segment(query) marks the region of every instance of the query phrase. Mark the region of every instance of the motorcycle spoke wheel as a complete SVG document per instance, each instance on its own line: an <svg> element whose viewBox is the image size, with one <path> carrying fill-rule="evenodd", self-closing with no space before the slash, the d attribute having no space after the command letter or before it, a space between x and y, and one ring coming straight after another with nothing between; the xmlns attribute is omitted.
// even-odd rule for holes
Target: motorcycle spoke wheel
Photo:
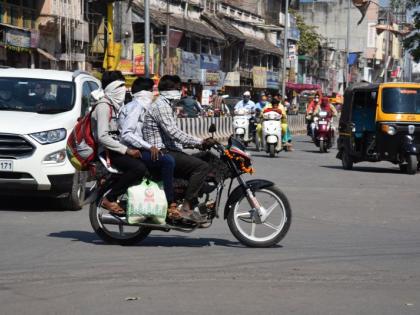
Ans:
<svg viewBox="0 0 420 315"><path fill-rule="evenodd" d="M257 215L256 211L250 209L250 205L246 197L244 197L235 204L232 215L235 229L242 238L250 242L253 246L257 246L265 244L271 244L273 240L284 237L290 225L290 208L286 198L285 202L278 193L272 189L260 189L255 192L255 196L261 206L265 208L267 212L267 217L264 222L259 223L259 221L255 216Z"/></svg>

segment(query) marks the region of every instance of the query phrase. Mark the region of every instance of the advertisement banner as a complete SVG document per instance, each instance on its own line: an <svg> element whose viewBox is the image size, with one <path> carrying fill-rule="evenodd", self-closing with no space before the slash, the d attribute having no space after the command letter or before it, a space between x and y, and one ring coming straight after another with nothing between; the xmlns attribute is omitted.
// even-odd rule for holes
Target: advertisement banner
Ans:
<svg viewBox="0 0 420 315"><path fill-rule="evenodd" d="M240 85L240 73L238 72L228 72L226 75L224 82L224 86L235 87L239 87Z"/></svg>
<svg viewBox="0 0 420 315"><path fill-rule="evenodd" d="M201 54L200 59L200 68L203 69L211 70L216 71L220 69L220 65L221 57L219 56L213 55Z"/></svg>
<svg viewBox="0 0 420 315"><path fill-rule="evenodd" d="M180 74L181 80L185 82L189 80L196 81L200 81L200 55L188 52L182 51L181 52L181 72Z"/></svg>
<svg viewBox="0 0 420 315"><path fill-rule="evenodd" d="M267 86L267 71L265 67L253 67L252 71L253 75L253 87L256 88L266 88Z"/></svg>
<svg viewBox="0 0 420 315"><path fill-rule="evenodd" d="M271 71L267 71L267 80L266 87L270 89L279 89L279 73L277 72Z"/></svg>
<svg viewBox="0 0 420 315"><path fill-rule="evenodd" d="M145 62L144 57L145 51L145 47L144 43L133 43L133 54L134 58L133 73L137 75L145 75ZM159 50L157 49L155 44L150 44L149 52L150 56L149 63L149 70L151 74L157 73L159 68Z"/></svg>
<svg viewBox="0 0 420 315"><path fill-rule="evenodd" d="M178 47L183 35L183 32L178 30L175 30L171 29L169 35L169 47L172 48L176 48Z"/></svg>
<svg viewBox="0 0 420 315"><path fill-rule="evenodd" d="M204 83L205 86L219 86L220 84L220 76L219 71L205 70L202 71L205 72Z"/></svg>
<svg viewBox="0 0 420 315"><path fill-rule="evenodd" d="M13 47L31 48L31 33L26 31L23 31L15 29L8 29L6 32L5 41L6 45L15 46Z"/></svg>

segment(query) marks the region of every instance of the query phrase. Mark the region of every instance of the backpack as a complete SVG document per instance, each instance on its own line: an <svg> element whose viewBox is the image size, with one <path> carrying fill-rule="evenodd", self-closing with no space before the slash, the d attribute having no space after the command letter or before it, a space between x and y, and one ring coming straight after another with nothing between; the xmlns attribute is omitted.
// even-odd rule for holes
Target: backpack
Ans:
<svg viewBox="0 0 420 315"><path fill-rule="evenodd" d="M97 102L86 115L78 119L78 122L69 136L67 141L66 150L67 156L70 162L77 171L88 171L92 165L92 163L96 161L98 157L98 145L92 133L91 120L92 113L100 102ZM110 110L110 122L112 118L112 105L108 103Z"/></svg>

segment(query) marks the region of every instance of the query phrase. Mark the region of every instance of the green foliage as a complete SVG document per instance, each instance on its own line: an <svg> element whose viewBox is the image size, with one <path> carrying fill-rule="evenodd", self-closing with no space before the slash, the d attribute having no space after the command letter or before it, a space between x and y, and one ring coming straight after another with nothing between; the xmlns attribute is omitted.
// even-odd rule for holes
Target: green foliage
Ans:
<svg viewBox="0 0 420 315"><path fill-rule="evenodd" d="M290 13L294 15L296 19L297 26L299 30L300 34L300 39L298 42L298 51L299 55L307 55L312 56L317 52L321 42L321 36L316 31L316 27L314 26L307 25L304 21L303 17L293 10L290 10Z"/></svg>
<svg viewBox="0 0 420 315"><path fill-rule="evenodd" d="M413 31L407 36L403 40L403 44L405 49L409 50L410 53L413 57L415 62L420 62L420 4L420 0L406 0L407 9L413 9L414 11L412 16L413 18ZM391 0L392 7L397 8L402 5L403 0Z"/></svg>

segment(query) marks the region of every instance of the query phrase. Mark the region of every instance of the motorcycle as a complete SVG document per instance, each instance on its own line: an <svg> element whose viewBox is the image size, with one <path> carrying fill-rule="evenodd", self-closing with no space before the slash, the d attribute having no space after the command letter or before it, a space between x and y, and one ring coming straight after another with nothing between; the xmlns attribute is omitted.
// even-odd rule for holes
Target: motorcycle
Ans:
<svg viewBox="0 0 420 315"><path fill-rule="evenodd" d="M334 142L334 130L332 126L332 118L328 118L328 112L324 111L320 111L317 117L314 117L313 138L313 140L317 147L319 147L321 153L326 153L332 146Z"/></svg>
<svg viewBox="0 0 420 315"><path fill-rule="evenodd" d="M106 196L110 186L119 176L117 170L110 170L103 177L99 178L91 193L89 214L92 227L98 236L107 243L125 245L134 245L145 239L153 229L168 232L172 230L187 233L193 232L197 229L208 228L212 225L214 219L219 218L219 210L221 206L222 194L225 188L225 182L230 181L226 201L221 215L227 220L228 226L235 238L243 244L250 247L270 247L280 242L288 232L291 222L291 209L288 200L282 191L271 181L259 179L245 181L242 176L253 172L251 157L246 153L243 144L231 136L226 147L218 143L211 149L193 154L197 157L209 163L211 169L200 192L198 205L193 211L198 211L201 216L207 218L205 223L196 223L185 219L177 220L167 218L165 224L157 224L152 219L130 225L126 217L114 215L101 207L102 199ZM189 182L181 179L175 179L174 185L176 198L178 201L182 200ZM126 208L128 196L124 194L117 199L122 208ZM239 185L232 190L232 183L236 179Z"/></svg>
<svg viewBox="0 0 420 315"><path fill-rule="evenodd" d="M282 115L276 112L272 111L263 114L262 129L262 147L268 154L269 152L270 157L274 157L276 153L279 153L282 149L282 136L281 123L280 123Z"/></svg>

